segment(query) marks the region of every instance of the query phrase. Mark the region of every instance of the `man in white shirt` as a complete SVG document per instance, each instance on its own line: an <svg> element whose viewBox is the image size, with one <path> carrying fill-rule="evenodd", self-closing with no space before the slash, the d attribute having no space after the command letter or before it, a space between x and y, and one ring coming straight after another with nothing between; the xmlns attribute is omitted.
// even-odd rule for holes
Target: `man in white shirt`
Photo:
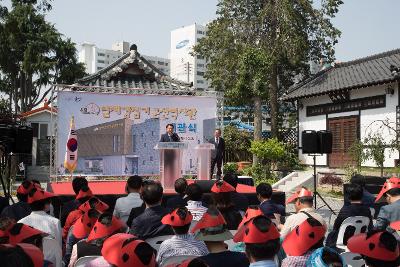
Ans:
<svg viewBox="0 0 400 267"><path fill-rule="evenodd" d="M308 218L311 217L319 221L327 230L327 225L322 216L316 212L316 211L313 207L313 193L306 188L303 187L286 200L288 201L285 204L294 203L295 207L297 213L287 217L284 225L279 225L281 237L283 239L294 229L304 221Z"/></svg>
<svg viewBox="0 0 400 267"><path fill-rule="evenodd" d="M124 197L117 199L113 214L116 217L120 219L126 223L129 217L130 213L133 208L140 207L143 202L140 196L140 188L141 190L143 180L142 177L136 175L128 178L126 188L128 195Z"/></svg>
<svg viewBox="0 0 400 267"><path fill-rule="evenodd" d="M56 267L61 266L61 250L62 246L61 229L60 220L46 213L50 208L51 199L55 196L54 194L43 190L39 188L33 188L28 195L28 202L30 205L32 211L31 214L25 217L18 221L19 223L23 223L48 234L47 240L48 239L54 239L59 247L55 249L54 245L51 246L53 249L44 249L44 258L54 263ZM45 248L47 247L45 239L43 244ZM50 240L49 243L53 243Z"/></svg>

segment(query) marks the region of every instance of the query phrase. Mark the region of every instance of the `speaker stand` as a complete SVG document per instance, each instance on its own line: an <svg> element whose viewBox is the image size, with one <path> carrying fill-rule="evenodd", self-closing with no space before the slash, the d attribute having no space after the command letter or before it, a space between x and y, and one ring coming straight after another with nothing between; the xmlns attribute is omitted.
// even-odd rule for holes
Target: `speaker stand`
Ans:
<svg viewBox="0 0 400 267"><path fill-rule="evenodd" d="M317 191L317 182L316 163L316 156L322 156L322 154L308 154L308 155L313 157L313 168L314 172L313 177L313 195L314 207L317 211L317 196L320 198L325 205L319 208L325 207L326 206L335 216L336 214L334 211L324 199Z"/></svg>

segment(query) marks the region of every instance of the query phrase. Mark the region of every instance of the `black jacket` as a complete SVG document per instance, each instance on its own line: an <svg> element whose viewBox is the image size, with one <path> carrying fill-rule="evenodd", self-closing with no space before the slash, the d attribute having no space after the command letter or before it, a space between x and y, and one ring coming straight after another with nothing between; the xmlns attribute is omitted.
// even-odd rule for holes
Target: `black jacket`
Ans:
<svg viewBox="0 0 400 267"><path fill-rule="evenodd" d="M133 220L131 226L130 233L137 236L139 238L144 240L148 238L165 235L172 235L174 234L171 227L169 225L165 225L161 223L161 219L168 213L168 210L160 205L154 207L146 208L144 212Z"/></svg>
<svg viewBox="0 0 400 267"><path fill-rule="evenodd" d="M212 144L214 144L215 148L216 149L212 150L212 158L217 159L223 159L224 155L225 147L225 142L223 138L221 137L220 136L218 146L215 141L215 137L210 140L211 145Z"/></svg>
<svg viewBox="0 0 400 267"><path fill-rule="evenodd" d="M218 208L219 212L220 211L224 218L227 224L227 228L230 230L237 230L238 227L242 219L242 217L240 213L234 206L231 206L223 209L222 208Z"/></svg>
<svg viewBox="0 0 400 267"><path fill-rule="evenodd" d="M179 138L178 134L174 133L171 135L171 140L170 138L168 134L169 133L164 133L166 134L162 134L159 142L180 142L180 138Z"/></svg>
<svg viewBox="0 0 400 267"><path fill-rule="evenodd" d="M31 210L30 205L25 202L20 201L9 206L5 207L1 213L0 217L7 217L15 219L17 221L27 216L31 213Z"/></svg>

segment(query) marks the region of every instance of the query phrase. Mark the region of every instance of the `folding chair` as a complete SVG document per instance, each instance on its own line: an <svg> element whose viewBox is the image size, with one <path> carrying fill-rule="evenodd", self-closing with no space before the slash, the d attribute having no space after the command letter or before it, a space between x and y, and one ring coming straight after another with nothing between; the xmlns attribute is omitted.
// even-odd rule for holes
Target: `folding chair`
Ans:
<svg viewBox="0 0 400 267"><path fill-rule="evenodd" d="M353 217L349 217L344 220L341 225L339 229L338 238L337 237L336 247L343 250L348 251L347 246L347 240L352 236L361 233L365 233L367 230L370 220L368 217L360 216L355 216Z"/></svg>
<svg viewBox="0 0 400 267"><path fill-rule="evenodd" d="M86 264L91 261L100 257L102 256L85 256L80 258L75 262L74 267L85 267Z"/></svg>
<svg viewBox="0 0 400 267"><path fill-rule="evenodd" d="M344 252L340 254L343 259L347 265L349 267L361 267L365 266L365 262L361 255L354 253L348 252Z"/></svg>
<svg viewBox="0 0 400 267"><path fill-rule="evenodd" d="M151 238L146 239L145 241L150 245L156 250L158 251L161 244L164 240L170 239L173 235L166 235L162 236L159 236Z"/></svg>

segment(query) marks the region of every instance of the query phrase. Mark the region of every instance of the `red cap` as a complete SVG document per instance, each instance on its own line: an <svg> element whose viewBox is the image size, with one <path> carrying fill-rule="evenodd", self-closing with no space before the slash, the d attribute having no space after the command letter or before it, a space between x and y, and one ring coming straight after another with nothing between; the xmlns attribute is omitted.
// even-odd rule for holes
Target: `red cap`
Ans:
<svg viewBox="0 0 400 267"><path fill-rule="evenodd" d="M394 188L400 188L400 178L394 177L392 177L385 182L375 200L375 202L378 202L383 196L386 192Z"/></svg>
<svg viewBox="0 0 400 267"><path fill-rule="evenodd" d="M105 203L100 200L96 197L92 197L92 198L88 200L84 203L79 206L79 210L85 212L93 208L102 213L109 209L109 206Z"/></svg>
<svg viewBox="0 0 400 267"><path fill-rule="evenodd" d="M90 241L106 237L111 235L122 228L126 226L124 222L113 216L109 214L103 214L103 215L99 217L99 218L94 225L94 226L88 236L87 241ZM110 225L105 225L100 222L101 220L104 216L112 216L112 220Z"/></svg>
<svg viewBox="0 0 400 267"><path fill-rule="evenodd" d="M29 192L28 197L28 202L29 204L37 201L51 198L55 197L55 194L51 193L47 191L45 191L41 189L35 187Z"/></svg>
<svg viewBox="0 0 400 267"><path fill-rule="evenodd" d="M17 193L24 195L27 195L30 191L33 187L34 189L34 183L30 182L32 181L25 180L27 181L22 182L20 186L17 189Z"/></svg>
<svg viewBox="0 0 400 267"><path fill-rule="evenodd" d="M219 180L215 182L211 189L211 192L216 193L234 192L235 190L235 188L228 183L222 180Z"/></svg>
<svg viewBox="0 0 400 267"><path fill-rule="evenodd" d="M114 266L123 267L128 267L132 266L139 267L156 267L156 257L154 252L152 248L145 241L139 240L133 235L123 233L119 233L112 236L107 239L104 243L101 251L102 255L106 261ZM146 246L149 251L153 251L151 258L145 259L141 252L144 248L140 248L139 246Z"/></svg>
<svg viewBox="0 0 400 267"><path fill-rule="evenodd" d="M377 232L369 236L365 233L355 235L349 239L347 243L347 247L351 252L356 253L375 259L386 261L395 261L399 256L399 247L398 242L395 251L390 251L384 246L380 240L382 234L392 234L385 232Z"/></svg>
<svg viewBox="0 0 400 267"><path fill-rule="evenodd" d="M397 231L400 231L400 221L394 221L396 222L391 222L390 225L391 228Z"/></svg>
<svg viewBox="0 0 400 267"><path fill-rule="evenodd" d="M28 238L39 235L43 236L47 236L48 234L43 232L28 225L26 225L22 223L17 223L13 225L13 227L8 230L9 243L13 245L17 244L18 243L22 243Z"/></svg>
<svg viewBox="0 0 400 267"><path fill-rule="evenodd" d="M93 195L92 191L88 188L83 188L85 189L81 189L76 197L76 199L79 199L88 197L92 197Z"/></svg>
<svg viewBox="0 0 400 267"><path fill-rule="evenodd" d="M299 189L294 194L287 199L286 204L292 203L296 201L297 198L304 197L312 197L313 195L313 193L306 188L304 187L303 187Z"/></svg>
<svg viewBox="0 0 400 267"><path fill-rule="evenodd" d="M15 245L8 244L4 244L0 245L0 247L9 248L13 248L17 246L21 248L30 259L32 260L33 264L34 267L43 267L44 261L44 256L42 251L37 247L31 244L23 243L19 243Z"/></svg>
<svg viewBox="0 0 400 267"><path fill-rule="evenodd" d="M193 218L192 214L185 207L183 208L178 208L163 217L161 221L164 224L169 225L175 227L184 226L190 224Z"/></svg>
<svg viewBox="0 0 400 267"><path fill-rule="evenodd" d="M239 224L238 229L246 223L250 221L252 219L258 216L264 215L262 211L260 210L259 206L252 206L254 207L249 207L246 211L246 212L243 217L241 223Z"/></svg>
<svg viewBox="0 0 400 267"><path fill-rule="evenodd" d="M312 218L309 218L303 222L295 228L287 235L282 244L283 248L287 255L294 256L301 256L305 254L309 249L320 241L324 236L326 231L325 227L321 225L318 221ZM319 225L313 226L317 221Z"/></svg>
<svg viewBox="0 0 400 267"><path fill-rule="evenodd" d="M98 218L96 217L91 217L89 216L92 211L94 212L96 210L92 209L83 214L74 224L73 227L73 234L76 238L81 239L87 237L91 231L95 224Z"/></svg>
<svg viewBox="0 0 400 267"><path fill-rule="evenodd" d="M280 236L279 232L276 227L271 221L271 220L263 215L260 215L250 220L248 223L238 230L233 239L235 242L254 243L263 243L267 242L271 240L278 239ZM264 232L259 229L254 222L256 220L267 220L268 225L269 223L268 231Z"/></svg>
<svg viewBox="0 0 400 267"><path fill-rule="evenodd" d="M221 225L225 225L227 224L224 218L221 213L217 210L213 210L217 212L217 214L210 214L210 209L208 209L206 213L204 213L202 217L196 225L192 228L191 232L194 233L198 230L199 230L211 227L216 227Z"/></svg>

